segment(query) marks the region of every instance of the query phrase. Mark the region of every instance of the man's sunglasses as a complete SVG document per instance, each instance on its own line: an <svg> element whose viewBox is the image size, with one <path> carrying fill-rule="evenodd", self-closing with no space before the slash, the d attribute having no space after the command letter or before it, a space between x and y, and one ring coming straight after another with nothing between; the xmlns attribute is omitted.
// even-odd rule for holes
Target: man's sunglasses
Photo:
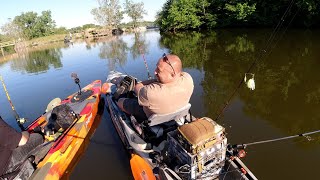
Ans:
<svg viewBox="0 0 320 180"><path fill-rule="evenodd" d="M170 65L170 66L172 69L174 73L174 75L176 75L175 71L172 65L168 59L167 55L166 57L166 52L165 54L164 52L163 57L164 62L165 62Z"/></svg>

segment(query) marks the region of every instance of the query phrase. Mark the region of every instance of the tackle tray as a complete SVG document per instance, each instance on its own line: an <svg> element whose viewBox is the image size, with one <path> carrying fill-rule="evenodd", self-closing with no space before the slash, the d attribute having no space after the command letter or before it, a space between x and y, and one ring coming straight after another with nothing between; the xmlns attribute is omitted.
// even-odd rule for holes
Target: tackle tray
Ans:
<svg viewBox="0 0 320 180"><path fill-rule="evenodd" d="M205 117L198 119L188 124L178 127L178 130L177 139L182 147L190 153L195 154L212 146L218 141L224 138L225 134L225 129L221 126L211 119L206 117Z"/></svg>

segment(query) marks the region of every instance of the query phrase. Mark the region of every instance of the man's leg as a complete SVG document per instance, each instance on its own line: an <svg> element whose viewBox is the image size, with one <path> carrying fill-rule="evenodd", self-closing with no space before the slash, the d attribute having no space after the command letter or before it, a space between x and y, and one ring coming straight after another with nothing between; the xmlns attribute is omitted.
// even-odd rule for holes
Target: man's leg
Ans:
<svg viewBox="0 0 320 180"><path fill-rule="evenodd" d="M31 151L38 146L44 142L43 136L37 133L32 133L29 138L26 144L18 147L17 148L13 150L8 167L7 168L6 173L9 173L13 171L30 156L30 151Z"/></svg>
<svg viewBox="0 0 320 180"><path fill-rule="evenodd" d="M123 111L128 114L132 114L129 112L125 109L124 110L124 105L123 105L125 100L128 98L120 98L117 102L118 107Z"/></svg>
<svg viewBox="0 0 320 180"><path fill-rule="evenodd" d="M126 113L132 115L136 118L139 123L141 123L146 120L148 119L146 115L143 110L143 107L139 105L138 101L137 99L125 98L120 98L117 103L117 104L120 108L122 110Z"/></svg>

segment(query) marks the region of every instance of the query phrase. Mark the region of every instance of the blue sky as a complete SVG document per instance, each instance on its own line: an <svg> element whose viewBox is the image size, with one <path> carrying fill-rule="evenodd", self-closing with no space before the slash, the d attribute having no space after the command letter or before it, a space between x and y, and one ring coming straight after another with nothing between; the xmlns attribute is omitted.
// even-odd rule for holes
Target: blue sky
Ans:
<svg viewBox="0 0 320 180"><path fill-rule="evenodd" d="M93 23L97 24L94 19L90 12L92 8L98 7L98 4L96 0L11 0L0 3L0 26L1 26L8 21L8 18L13 18L23 12L27 12L31 11L36 12L39 14L43 11L47 10L51 10L53 20L55 20L57 27L63 26L69 28L83 25L84 24ZM148 14L143 19L153 21L155 18L156 12L161 9L166 0L133 0L133 2L144 2L144 7ZM122 6L125 0L119 0ZM124 21L126 22L130 20L126 17L125 17Z"/></svg>

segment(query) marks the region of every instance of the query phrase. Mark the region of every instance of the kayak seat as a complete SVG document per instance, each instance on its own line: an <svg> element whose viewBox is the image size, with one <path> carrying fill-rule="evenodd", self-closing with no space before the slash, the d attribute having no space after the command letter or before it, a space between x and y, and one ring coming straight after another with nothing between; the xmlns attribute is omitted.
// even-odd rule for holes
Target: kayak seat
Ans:
<svg viewBox="0 0 320 180"><path fill-rule="evenodd" d="M69 105L73 111L77 114L80 114L81 112L89 102L93 102L95 101L94 97L93 99L81 101L82 102L68 103L68 107ZM51 110L47 112L46 114L46 118L48 121L51 116L52 110Z"/></svg>
<svg viewBox="0 0 320 180"><path fill-rule="evenodd" d="M174 120L179 124L179 122L183 120L183 123L185 118L189 113L189 111L191 107L191 105L189 102L188 104L172 113L166 114L155 114L151 115L148 119L148 126L151 127L168 122Z"/></svg>
<svg viewBox="0 0 320 180"><path fill-rule="evenodd" d="M191 107L191 105L189 102L188 104L172 113L166 114L155 114L151 115L148 119L148 126L151 131L155 136L157 138L161 137L164 133L165 132L165 128L172 127L178 124L179 126L184 124L185 121L187 116L189 115L189 111Z"/></svg>

